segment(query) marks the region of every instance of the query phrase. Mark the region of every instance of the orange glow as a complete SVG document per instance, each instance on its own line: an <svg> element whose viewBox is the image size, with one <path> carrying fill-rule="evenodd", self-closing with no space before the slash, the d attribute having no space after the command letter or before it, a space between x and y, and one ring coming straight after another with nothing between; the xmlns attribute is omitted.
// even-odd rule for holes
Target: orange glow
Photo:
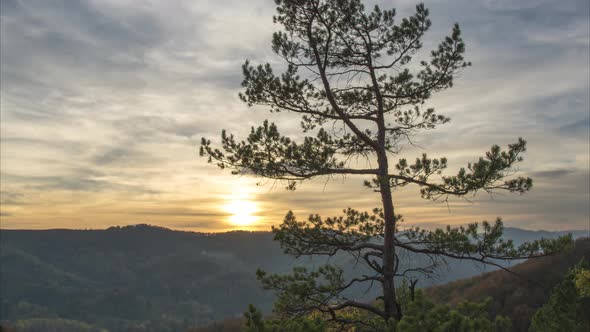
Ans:
<svg viewBox="0 0 590 332"><path fill-rule="evenodd" d="M229 202L223 207L225 211L231 214L229 218L230 223L237 226L249 226L255 224L259 218L255 214L258 210L257 204L253 201L240 199L236 199Z"/></svg>

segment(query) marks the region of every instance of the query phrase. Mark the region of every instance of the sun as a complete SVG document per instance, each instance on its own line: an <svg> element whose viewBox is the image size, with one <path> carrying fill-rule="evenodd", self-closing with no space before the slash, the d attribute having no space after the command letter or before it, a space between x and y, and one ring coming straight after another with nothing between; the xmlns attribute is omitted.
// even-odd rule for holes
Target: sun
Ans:
<svg viewBox="0 0 590 332"><path fill-rule="evenodd" d="M246 199L233 199L223 206L225 211L231 214L229 217L229 222L237 226L248 226L253 224L258 221L258 216L254 215L258 211L258 207L256 202Z"/></svg>

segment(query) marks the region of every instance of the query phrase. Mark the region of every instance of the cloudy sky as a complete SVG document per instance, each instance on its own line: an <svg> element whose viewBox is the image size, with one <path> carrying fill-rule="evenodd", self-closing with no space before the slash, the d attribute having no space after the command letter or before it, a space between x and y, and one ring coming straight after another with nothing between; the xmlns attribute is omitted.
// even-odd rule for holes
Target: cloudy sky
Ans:
<svg viewBox="0 0 590 332"><path fill-rule="evenodd" d="M243 60L281 65L270 49L274 4L272 0L56 1L1 0L1 196L0 219L2 228L102 228L114 225L148 223L183 230L218 231L241 228L265 230L278 223L289 208L301 216L313 212L333 215L348 206L361 209L378 206L380 196L362 187L363 177L320 179L303 184L296 193L283 190L284 185L247 177L234 177L197 156L200 137L217 138L224 127L240 136L266 118L276 122L285 134L297 134L297 120L290 116L269 114L264 108L248 108L238 100ZM433 97L429 104L452 119L449 125L415 138L422 148L403 150L410 161L425 151L433 156L448 156L450 173L481 155L494 143L504 146L522 136L530 143L519 173L535 178L533 191L525 196L480 194L470 201L452 200L449 205L421 200L416 187L394 192L395 204L410 225L460 224L503 216L507 225L531 229L588 229L590 221L590 104L589 79L590 12L588 0L460 0L428 1L433 25L424 45L433 46L447 34L454 22L460 22L467 47L467 57L472 63L453 88ZM414 1L382 1L382 7L396 6L401 17L412 13ZM250 225L241 227L233 214L250 214Z"/></svg>

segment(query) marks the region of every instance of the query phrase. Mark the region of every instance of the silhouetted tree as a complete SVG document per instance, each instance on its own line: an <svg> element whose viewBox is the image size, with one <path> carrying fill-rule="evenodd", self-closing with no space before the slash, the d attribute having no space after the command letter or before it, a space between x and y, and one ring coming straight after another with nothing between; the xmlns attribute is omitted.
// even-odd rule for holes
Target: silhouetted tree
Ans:
<svg viewBox="0 0 590 332"><path fill-rule="evenodd" d="M502 240L502 222L475 224L464 227L429 230L416 228L400 231L401 216L396 213L392 190L412 184L419 186L423 199L446 200L450 196L464 197L480 191L491 192L499 190L523 194L532 188L532 179L523 177L509 178L526 148L526 142L520 138L505 151L495 144L483 157L461 169L453 176L441 175L447 167L447 158L431 158L424 154L412 163L399 155L404 146L412 143L412 137L423 130L432 130L450 119L422 106L432 94L451 87L454 79L469 63L464 59L465 47L458 24L453 26L450 34L430 54L430 60L411 65L411 61L422 46L421 39L431 26L428 9L419 3L413 16L396 21L395 10L383 10L377 7L367 12L359 0L276 0L278 14L273 19L284 28L273 35L272 48L287 64L285 72L277 76L269 64L254 66L247 61L243 66L243 92L239 97L249 105L267 105L271 112L289 111L301 115L301 131L314 134L297 141L281 135L276 125L267 121L251 131L246 140L240 141L224 130L221 137L222 149L213 148L209 139L202 138L200 153L222 168L231 168L234 174L254 174L261 177L287 181L287 189L295 189L298 182L320 176L341 175L363 175L368 177L364 184L380 194L381 204L370 213L347 208L342 217L324 218L314 214L302 222L290 211L282 224L272 230L284 251L295 256L334 255L339 252L348 252L367 265L374 273L345 280L342 269L336 266L326 265L315 271L297 267L291 275L268 275L262 271L257 274L265 288L278 290L277 312L288 315L301 315L317 311L325 313L334 321L346 323L343 313L350 307L365 310L385 320L399 321L403 314L396 295L395 277L432 272L447 258L456 258L499 266L498 260L520 259L549 255L570 244L571 238L565 237L556 241L542 240L515 247L512 242ZM383 305L356 301L343 295L345 290L359 283L381 283ZM404 269L400 268L400 250L428 256L430 264ZM355 156L377 161L376 167L354 168Z"/></svg>

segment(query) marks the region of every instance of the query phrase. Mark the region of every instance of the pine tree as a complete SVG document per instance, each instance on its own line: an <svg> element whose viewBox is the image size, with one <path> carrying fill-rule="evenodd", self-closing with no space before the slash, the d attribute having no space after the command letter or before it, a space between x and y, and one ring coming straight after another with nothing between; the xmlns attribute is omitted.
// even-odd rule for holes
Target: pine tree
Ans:
<svg viewBox="0 0 590 332"><path fill-rule="evenodd" d="M345 280L341 267L327 265L315 271L297 267L291 275L269 275L260 270L258 276L265 288L278 290L277 312L287 315L299 315L315 312L324 313L330 320L346 323L343 313L352 308L364 310L385 320L399 321L403 314L396 293L396 277L431 273L447 258L464 259L498 266L498 260L521 259L552 254L571 244L571 238L566 237L553 241L541 240L515 247L512 242L502 240L503 223L500 219L493 223L483 222L481 230L476 223L465 227L428 230L418 228L400 229L401 216L396 213L392 190L409 185L418 185L422 197L431 200L442 200L485 192L505 191L522 194L532 189L532 179L523 177L510 177L526 149L526 141L520 138L505 150L495 145L482 157L450 176L442 173L447 167L447 158L431 158L425 154L411 162L399 155L418 133L449 122L449 118L423 106L432 94L452 87L455 77L471 64L464 59L465 46L458 23L453 26L450 33L430 54L429 61L411 62L422 47L421 39L431 26L428 9L422 4L417 5L415 15L397 21L395 10L366 10L359 0L276 0L277 14L273 20L284 28L273 35L271 49L287 63L285 72L277 76L269 64L254 66L247 61L243 66L243 92L239 96L248 106L265 105L273 112L291 112L301 115L301 130L308 135L300 142L281 135L276 125L267 121L251 131L247 138L241 141L222 130L222 149L213 148L209 139L202 138L200 153L222 168L231 168L234 174L253 174L260 177L286 181L288 189L294 190L304 180L337 174L366 176L365 185L381 195L380 205L369 213L347 208L342 216L328 218L312 215L302 222L290 211L282 224L272 230L284 251L295 256L334 255L340 252L350 253L366 264L375 274ZM349 299L343 294L346 289L364 283L381 284L383 305ZM427 256L430 263L400 270L400 251ZM354 168L349 161L357 157L377 162L376 167Z"/></svg>
<svg viewBox="0 0 590 332"><path fill-rule="evenodd" d="M551 332L564 331L581 332L590 330L590 320L588 313L590 310L590 294L587 292L590 287L590 271L586 262L581 262L566 274L563 281L552 290L551 295L547 303L536 312L532 320L530 330L532 332Z"/></svg>

